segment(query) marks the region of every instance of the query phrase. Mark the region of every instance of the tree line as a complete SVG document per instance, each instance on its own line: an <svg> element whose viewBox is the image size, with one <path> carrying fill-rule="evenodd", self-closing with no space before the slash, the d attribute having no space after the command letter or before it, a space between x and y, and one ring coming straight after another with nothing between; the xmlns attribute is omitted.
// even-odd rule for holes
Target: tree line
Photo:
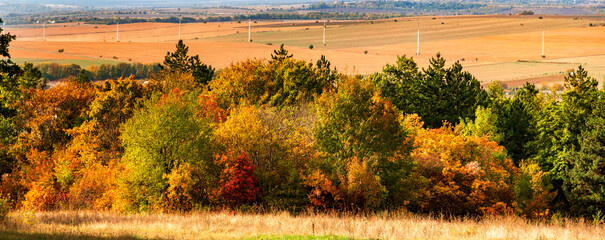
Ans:
<svg viewBox="0 0 605 240"><path fill-rule="evenodd" d="M67 16L39 18L32 17L18 22L23 23L49 22L52 21L59 23L76 22L83 22L89 24L102 24L113 25L119 23L123 24L147 22L176 23L192 23L223 22L246 21L250 19L255 20L315 20L319 19L328 20L368 20L401 17L401 14L389 13L356 13L352 12L348 13L332 12L313 12L303 13L287 12L283 13L279 12L268 12L266 13L242 14L219 16L193 17L180 17L174 16L163 18L156 17L156 18L149 17L133 18L129 17L119 18L107 18L88 16L75 16L71 17Z"/></svg>
<svg viewBox="0 0 605 240"><path fill-rule="evenodd" d="M42 63L35 66L41 73L42 78L47 81L54 81L64 79L79 77L84 77L93 80L100 80L115 79L132 76L136 79L146 79L150 78L155 74L159 72L161 68L160 64L125 63L121 62L116 64L112 64L90 65L87 69L83 69L79 64L60 64L52 62L54 63Z"/></svg>
<svg viewBox="0 0 605 240"><path fill-rule="evenodd" d="M417 14L422 13L447 12L454 13L466 13L470 11L479 12L483 12L483 13L505 8L500 6L493 6L483 3L461 2L442 2L432 1L428 2L408 1L365 1L345 2L343 1L330 3L326 2L319 2L308 5L305 9L312 10L329 10L346 9L347 11L356 10L360 11L367 10L380 10L394 12L413 12Z"/></svg>
<svg viewBox="0 0 605 240"><path fill-rule="evenodd" d="M529 218L547 220L557 216L598 217L604 209L605 91L580 67L567 75L565 81L566 90L561 96L543 95L528 83L511 98L504 97L502 87L491 85L487 90L457 62L448 66L438 53L427 68L420 69L412 57L402 56L379 72L368 76L352 76L341 74L323 57L316 62L299 61L282 46L266 59L251 59L233 63L219 72L189 53L186 45L180 40L175 51L167 53L161 71L146 84L139 84L132 77L106 81L97 86L84 79L73 79L50 89L40 87L40 76L30 64L22 68L11 62L7 47L13 37L5 34L2 38L0 53L8 58L1 60L0 131L2 182L0 196L16 208L33 210L86 209L125 211L188 211L205 208L264 209L364 212L382 210L403 210L415 213L472 216L515 214Z"/></svg>

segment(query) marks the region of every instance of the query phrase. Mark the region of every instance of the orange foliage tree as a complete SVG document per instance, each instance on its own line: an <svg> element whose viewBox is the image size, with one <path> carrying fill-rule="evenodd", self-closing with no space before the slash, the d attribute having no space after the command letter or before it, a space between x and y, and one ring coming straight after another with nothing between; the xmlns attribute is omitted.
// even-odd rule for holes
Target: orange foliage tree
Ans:
<svg viewBox="0 0 605 240"><path fill-rule="evenodd" d="M411 203L410 207L422 212L435 212L456 215L496 214L511 213L515 206L515 199L514 186L518 171L506 154L504 148L489 140L485 137L465 136L456 133L448 124L439 129L419 129L414 137L415 148L412 155L417 164L412 177L418 180L418 185L423 186L419 189L421 193L415 201Z"/></svg>
<svg viewBox="0 0 605 240"><path fill-rule="evenodd" d="M91 84L79 84L72 82L67 82L56 87L46 90L39 90L29 89L29 98L24 99L19 108L21 114L19 119L24 131L19 135L17 143L13 146L16 154L21 161L19 171L15 173L13 177L22 178L22 183L29 190L25 197L24 206L33 209L50 209L69 203L69 191L62 186L60 173L56 171L57 167L64 166L74 167L78 163L66 162L62 165L57 165L62 159L54 153L62 151L72 138L69 133L70 129L80 126L85 118L85 114L91 101L94 99L96 90Z"/></svg>

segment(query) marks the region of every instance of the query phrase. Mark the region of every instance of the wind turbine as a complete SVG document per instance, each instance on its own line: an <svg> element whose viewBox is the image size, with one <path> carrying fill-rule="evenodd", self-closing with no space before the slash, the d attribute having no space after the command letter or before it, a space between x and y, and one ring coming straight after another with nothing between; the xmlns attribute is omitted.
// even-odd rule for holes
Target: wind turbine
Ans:
<svg viewBox="0 0 605 240"><path fill-rule="evenodd" d="M117 22L116 29L116 40L117 38L116 42L117 42L121 41L119 39L119 22Z"/></svg>
<svg viewBox="0 0 605 240"><path fill-rule="evenodd" d="M545 34L543 30L542 39L542 58L545 58L545 44L544 42L545 38Z"/></svg>
<svg viewBox="0 0 605 240"><path fill-rule="evenodd" d="M326 22L324 22L323 31L323 45L326 46Z"/></svg>
<svg viewBox="0 0 605 240"><path fill-rule="evenodd" d="M416 55L420 55L420 31L418 28L417 39L417 48Z"/></svg>

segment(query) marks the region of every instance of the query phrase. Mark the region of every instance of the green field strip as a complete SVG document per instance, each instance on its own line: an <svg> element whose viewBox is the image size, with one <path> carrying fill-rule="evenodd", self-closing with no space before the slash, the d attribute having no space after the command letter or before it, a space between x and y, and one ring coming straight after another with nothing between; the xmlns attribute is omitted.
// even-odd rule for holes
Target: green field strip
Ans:
<svg viewBox="0 0 605 240"><path fill-rule="evenodd" d="M123 61L118 61L107 59L50 59L27 58L12 58L12 61L16 63L21 65L25 62L34 63L32 64L37 65L43 63L47 63L70 64L75 64L79 65L83 68L87 68L92 65L111 64L116 64Z"/></svg>

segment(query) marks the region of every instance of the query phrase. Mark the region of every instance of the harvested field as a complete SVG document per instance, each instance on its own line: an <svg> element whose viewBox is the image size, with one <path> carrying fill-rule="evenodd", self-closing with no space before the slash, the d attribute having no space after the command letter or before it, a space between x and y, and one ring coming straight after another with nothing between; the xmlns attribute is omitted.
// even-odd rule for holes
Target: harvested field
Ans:
<svg viewBox="0 0 605 240"><path fill-rule="evenodd" d="M600 80L605 76L605 27L589 27L590 23L601 22L601 17L545 16L541 19L536 16L450 16L446 17L416 17L369 21L330 21L326 30L327 46L322 45L323 21L290 21L282 22L272 21L252 23L252 43L248 43L248 22L205 23L181 24L181 37L190 48L190 54L199 54L202 60L218 68L227 67L230 63L248 58L267 58L282 42L298 59L315 60L324 54L341 72L367 74L379 71L388 63L394 63L398 55L414 56L421 67L426 67L429 59L439 52L447 59L449 64L459 60L469 72L485 83L497 80L511 82L510 87L524 79L556 75L583 64L593 76ZM166 52L173 51L179 32L178 24L164 23L135 23L120 25L120 42L116 42L116 25L53 24L47 27L45 42L43 38L43 29L39 25L6 29L19 37L10 45L13 58L44 59L92 59L146 63L161 62ZM545 34L545 58L541 58L542 36L543 30ZM416 56L416 40L420 28L420 55ZM58 49L64 49L64 53L58 54Z"/></svg>

